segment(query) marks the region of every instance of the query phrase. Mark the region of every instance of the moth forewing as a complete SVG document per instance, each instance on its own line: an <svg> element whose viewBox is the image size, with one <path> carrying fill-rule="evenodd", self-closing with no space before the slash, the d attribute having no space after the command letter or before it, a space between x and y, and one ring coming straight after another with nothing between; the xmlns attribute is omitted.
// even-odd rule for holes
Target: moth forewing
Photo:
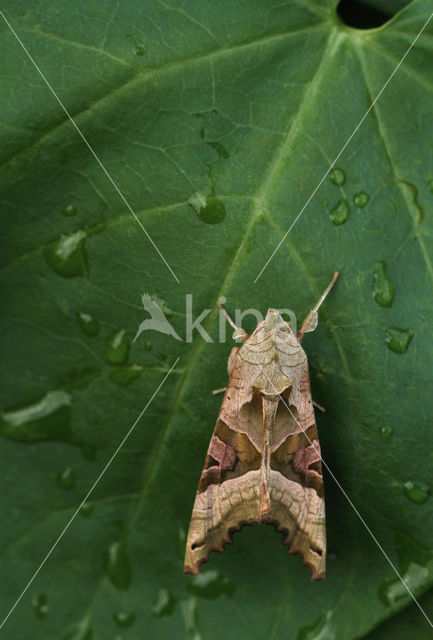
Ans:
<svg viewBox="0 0 433 640"><path fill-rule="evenodd" d="M232 533L246 524L270 522L283 533L283 543L289 546L289 553L301 553L304 563L310 567L313 579L325 578L326 547L325 510L320 450L310 389L307 357L300 343L303 333L311 329L319 305L318 303L296 337L277 311L270 308L264 321L259 323L252 335L242 334L244 342L241 348L233 348L229 361L230 378L207 453L194 504L186 546L185 573L198 574L200 564L206 561L213 550L222 551L225 544L231 541Z"/></svg>

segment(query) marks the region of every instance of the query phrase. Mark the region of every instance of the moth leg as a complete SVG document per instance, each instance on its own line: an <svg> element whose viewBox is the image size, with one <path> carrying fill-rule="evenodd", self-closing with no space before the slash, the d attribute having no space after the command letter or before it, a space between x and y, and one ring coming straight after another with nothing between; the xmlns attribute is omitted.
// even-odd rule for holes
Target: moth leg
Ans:
<svg viewBox="0 0 433 640"><path fill-rule="evenodd" d="M318 322L318 310L321 305L329 293L338 277L339 273L335 272L331 281L325 290L320 297L314 308L308 313L302 324L301 329L297 332L296 336L299 342L301 341L303 336L305 333L314 331L317 326Z"/></svg>
<svg viewBox="0 0 433 640"><path fill-rule="evenodd" d="M223 388L216 389L212 391L213 396L218 394L226 391L227 389L227 387L223 387Z"/></svg>
<svg viewBox="0 0 433 640"><path fill-rule="evenodd" d="M321 405L317 403L313 400L313 406L315 407L319 410L324 413L326 412L326 409Z"/></svg>
<svg viewBox="0 0 433 640"><path fill-rule="evenodd" d="M225 317L228 322L232 327L235 330L233 334L233 339L240 338L244 342L249 337L245 330L241 327L238 327L234 322L230 316L226 311L220 302L217 302L218 307Z"/></svg>

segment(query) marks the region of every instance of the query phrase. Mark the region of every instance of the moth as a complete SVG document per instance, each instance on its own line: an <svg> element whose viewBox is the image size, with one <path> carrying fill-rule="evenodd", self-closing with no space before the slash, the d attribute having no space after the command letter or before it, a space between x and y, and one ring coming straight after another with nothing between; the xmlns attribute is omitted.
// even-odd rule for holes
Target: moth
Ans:
<svg viewBox="0 0 433 640"><path fill-rule="evenodd" d="M232 542L232 534L244 525L263 522L274 524L275 528L283 533L283 544L288 545L290 553L300 553L304 563L310 568L312 580L325 578L326 547L325 507L320 448L310 387L307 357L301 345L304 334L315 329L318 322L318 310L338 277L338 271L295 335L276 309L270 309L251 335L235 325L223 308L219 307L235 330L233 337L242 339L242 346L232 348L228 363L229 379L205 460L196 495L187 539L184 568L185 573L198 574L200 565L207 560L211 551L223 551L224 544Z"/></svg>

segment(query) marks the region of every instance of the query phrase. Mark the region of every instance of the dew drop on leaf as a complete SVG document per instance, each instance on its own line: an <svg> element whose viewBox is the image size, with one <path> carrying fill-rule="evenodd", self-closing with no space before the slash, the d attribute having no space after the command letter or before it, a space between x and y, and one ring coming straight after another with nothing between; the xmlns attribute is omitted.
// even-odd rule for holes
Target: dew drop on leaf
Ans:
<svg viewBox="0 0 433 640"><path fill-rule="evenodd" d="M112 369L109 374L110 379L117 384L121 386L127 386L130 384L140 376L143 370L142 366L135 364L125 367Z"/></svg>
<svg viewBox="0 0 433 640"><path fill-rule="evenodd" d="M369 199L369 195L365 192L359 192L354 196L353 201L356 207L361 209L365 207L368 203L370 198Z"/></svg>
<svg viewBox="0 0 433 640"><path fill-rule="evenodd" d="M77 624L71 632L64 636L62 636L62 640L93 640L93 632L89 625L89 621L85 620L82 622Z"/></svg>
<svg viewBox="0 0 433 640"><path fill-rule="evenodd" d="M189 198L188 203L202 221L208 224L217 224L223 221L226 216L226 210L223 202L213 195L204 196L202 193L197 192Z"/></svg>
<svg viewBox="0 0 433 640"><path fill-rule="evenodd" d="M235 587L228 577L222 576L217 570L210 570L206 572L202 572L191 581L188 584L189 591L195 595L209 599L214 599L224 594L231 596L235 592Z"/></svg>
<svg viewBox="0 0 433 640"><path fill-rule="evenodd" d="M430 490L427 484L408 481L403 485L405 495L413 502L420 505L424 504L430 496Z"/></svg>
<svg viewBox="0 0 433 640"><path fill-rule="evenodd" d="M35 613L36 617L40 618L44 618L47 614L49 610L48 603L48 597L44 594L39 594L33 598L31 603Z"/></svg>
<svg viewBox="0 0 433 640"><path fill-rule="evenodd" d="M88 517L93 513L94 509L94 504L91 502L85 502L81 507L79 512L81 516Z"/></svg>
<svg viewBox="0 0 433 640"><path fill-rule="evenodd" d="M338 226L344 224L349 219L350 215L350 211L348 203L346 199L341 199L334 208L329 214L330 218L334 225Z"/></svg>
<svg viewBox="0 0 433 640"><path fill-rule="evenodd" d="M373 271L374 280L373 283L373 297L377 304L384 307L391 307L393 299L393 286L391 280L387 274L385 261L379 261L374 264Z"/></svg>
<svg viewBox="0 0 433 640"><path fill-rule="evenodd" d="M217 152L219 156L225 159L229 158L230 156L229 152L228 151L221 143L212 141L209 141L205 143L210 146Z"/></svg>
<svg viewBox="0 0 433 640"><path fill-rule="evenodd" d="M158 592L157 596L152 608L152 615L156 617L160 617L169 615L173 612L175 605L175 600L167 588L161 588Z"/></svg>
<svg viewBox="0 0 433 640"><path fill-rule="evenodd" d="M116 365L122 365L127 362L129 353L129 342L127 339L125 330L119 330L109 338L106 349L106 356L107 360Z"/></svg>
<svg viewBox="0 0 433 640"><path fill-rule="evenodd" d="M55 441L62 442L79 447L83 455L90 459L94 459L96 448L93 443L74 436L70 426L71 410L71 395L62 389L49 392L40 399L30 404L18 407L2 412L0 416L0 435L20 442Z"/></svg>
<svg viewBox="0 0 433 640"><path fill-rule="evenodd" d="M68 216L68 217L73 216L77 214L77 210L75 206L71 204L64 206L61 211L63 215Z"/></svg>
<svg viewBox="0 0 433 640"><path fill-rule="evenodd" d="M397 549L399 558L399 577L392 573L390 578L385 579L379 587L378 592L379 598L385 606L393 606L407 601L408 593L408 587L412 593L416 593L424 587L428 581L431 574L432 549L420 543L406 534L396 534L395 545Z"/></svg>
<svg viewBox="0 0 433 640"><path fill-rule="evenodd" d="M185 529L181 526L178 528L177 535L177 548L180 559L183 561L185 554L185 548L186 540L187 538Z"/></svg>
<svg viewBox="0 0 433 640"><path fill-rule="evenodd" d="M392 428L386 425L380 428L379 432L382 438L382 439L386 440L391 436L393 432Z"/></svg>
<svg viewBox="0 0 433 640"><path fill-rule="evenodd" d="M111 581L118 589L125 590L129 587L132 576L132 567L127 552L125 544L118 541L111 544L108 550L106 566L107 573Z"/></svg>
<svg viewBox="0 0 433 640"><path fill-rule="evenodd" d="M319 640L327 638L335 638L335 632L331 620L332 612L328 611L327 613L320 616L316 622L300 630L298 636L298 640Z"/></svg>
<svg viewBox="0 0 433 640"><path fill-rule="evenodd" d="M49 391L45 396L31 404L1 413L0 433L5 436L14 440L30 442L40 440L67 440L71 437L70 428L70 417L71 395L63 390Z"/></svg>
<svg viewBox="0 0 433 640"><path fill-rule="evenodd" d="M410 329L388 328L386 331L386 337L385 339L389 349L396 353L400 355L405 353L412 339L414 334Z"/></svg>
<svg viewBox="0 0 433 640"><path fill-rule="evenodd" d="M417 187L414 184L407 180L400 180L399 183L403 185L403 189L407 192L407 196L411 199L413 205L417 223L420 222L424 219L424 210L420 205L418 201L419 192Z"/></svg>
<svg viewBox="0 0 433 640"><path fill-rule="evenodd" d="M47 263L56 273L64 277L88 276L87 258L84 245L86 234L84 231L80 230L72 234L68 235L61 235L58 240L47 245L44 250L44 255Z"/></svg>
<svg viewBox="0 0 433 640"><path fill-rule="evenodd" d="M113 615L114 622L120 627L125 628L131 626L135 619L135 614L131 612L119 611Z"/></svg>
<svg viewBox="0 0 433 640"><path fill-rule="evenodd" d="M57 482L59 486L63 489L70 489L74 487L76 483L75 474L72 468L68 467L62 471L57 474Z"/></svg>
<svg viewBox="0 0 433 640"><path fill-rule="evenodd" d="M89 314L80 311L77 315L77 321L79 325L86 334L90 336L96 336L99 332L99 322Z"/></svg>
<svg viewBox="0 0 433 640"><path fill-rule="evenodd" d="M331 171L330 175L330 179L332 183L338 186L342 186L345 182L346 177L345 173L342 169L338 168L335 168Z"/></svg>
<svg viewBox="0 0 433 640"><path fill-rule="evenodd" d="M198 630L197 623L197 602L194 597L190 597L185 600L181 601L180 605L184 621L185 629L187 637L193 640L201 640L201 635Z"/></svg>
<svg viewBox="0 0 433 640"><path fill-rule="evenodd" d="M395 605L400 601L404 601L407 596L407 590L406 586L413 592L420 588L426 581L428 579L429 573L428 569L415 563L410 563L407 569L402 576L404 583L398 578L385 581L379 588L379 599L387 606L391 606Z"/></svg>
<svg viewBox="0 0 433 640"><path fill-rule="evenodd" d="M134 51L135 55L142 57L146 54L146 52L144 48L138 44L136 39L135 38L132 34L126 34L126 37L130 39L132 42L134 47Z"/></svg>

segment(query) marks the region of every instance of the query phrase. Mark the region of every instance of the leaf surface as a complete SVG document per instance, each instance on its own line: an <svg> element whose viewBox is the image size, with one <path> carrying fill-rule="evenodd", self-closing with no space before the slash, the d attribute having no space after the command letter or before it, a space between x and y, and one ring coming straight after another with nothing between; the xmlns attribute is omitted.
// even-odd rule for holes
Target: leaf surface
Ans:
<svg viewBox="0 0 433 640"><path fill-rule="evenodd" d="M303 340L309 357L314 399L327 408L317 419L324 460L416 596L433 584L431 472L433 451L431 375L433 257L432 81L433 23L427 27L339 159L336 172L327 177L256 283L259 273L433 10L430 0L414 1L380 29L363 31L345 28L336 16L334 3L306 1L129 2L5 3L4 13L177 278L179 285L4 22L2 23L1 184L3 249L1 254L2 340L2 447L1 612L5 616L175 361L180 361L160 390L5 625L8 638L74 639L150 638L359 638L412 601L331 475L325 472L329 556L327 581L314 585L298 556L289 556L271 526L246 528L221 555L213 553L199 580L183 576L183 546L198 479L221 399L210 392L224 385L231 340L219 343L216 302L224 295L228 311L276 307L294 310L300 323L337 269L342 275L320 312L319 328ZM147 315L140 300L144 292L159 303L179 337L145 330L133 341ZM194 330L192 343L186 341L186 294L191 294L194 318L209 308L202 325L214 341L208 343ZM250 332L256 321L249 315L243 325Z"/></svg>

